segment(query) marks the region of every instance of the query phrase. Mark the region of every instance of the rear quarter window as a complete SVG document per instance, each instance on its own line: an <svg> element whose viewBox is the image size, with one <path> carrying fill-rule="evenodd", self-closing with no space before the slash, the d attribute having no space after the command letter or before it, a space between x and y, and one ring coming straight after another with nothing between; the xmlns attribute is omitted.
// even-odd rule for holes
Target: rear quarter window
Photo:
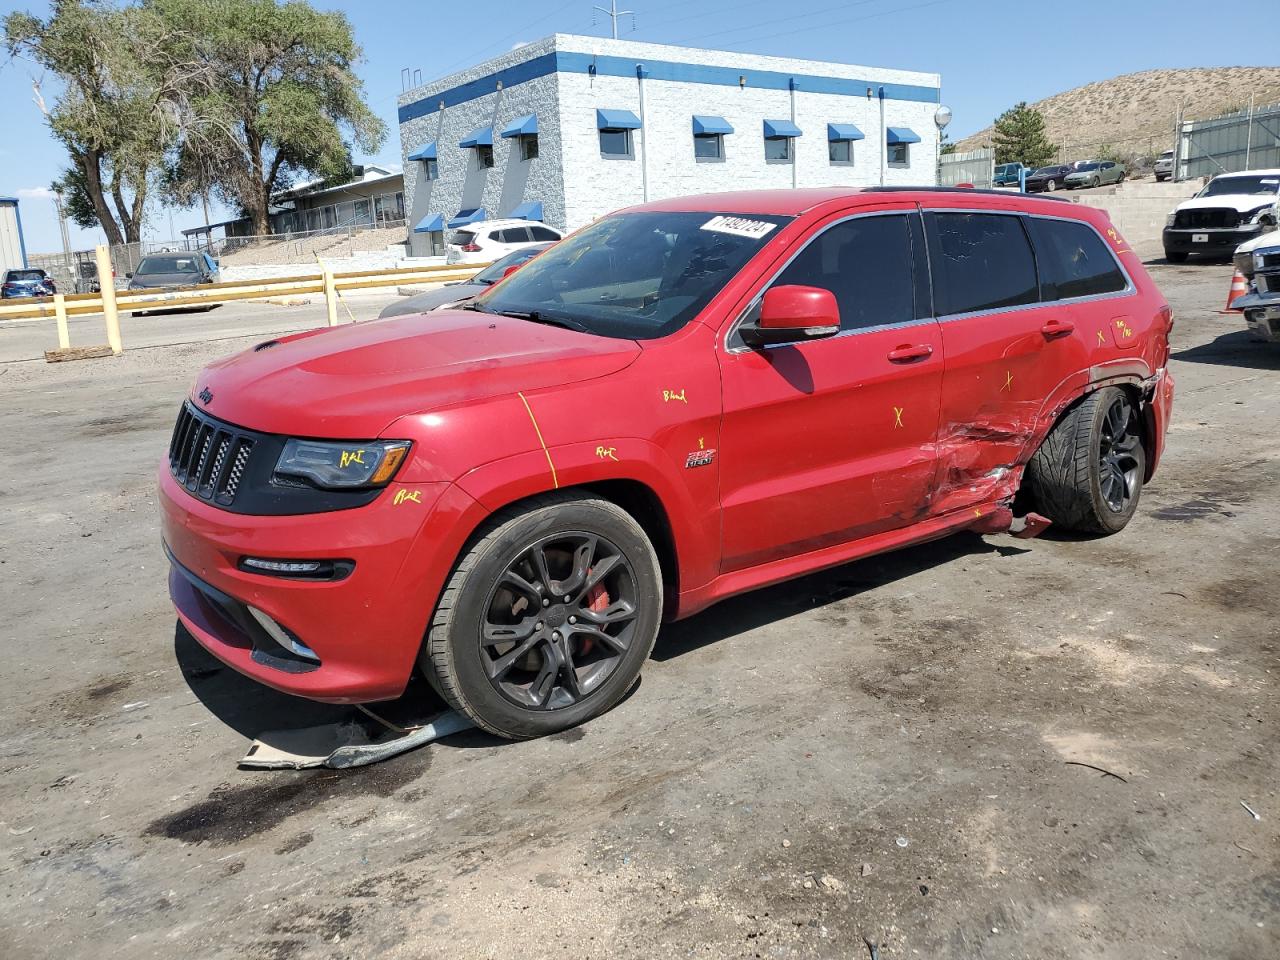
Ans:
<svg viewBox="0 0 1280 960"><path fill-rule="evenodd" d="M1038 286L1034 256L1019 216L1007 214L970 213L944 213L930 214L929 241L933 272L937 313L942 316L998 309L1032 303L1038 301Z"/></svg>
<svg viewBox="0 0 1280 960"><path fill-rule="evenodd" d="M1106 294L1124 290L1129 283L1105 243L1089 225L1075 221L1032 218L1025 220L1034 242L1039 269L1043 299L1047 301Z"/></svg>
<svg viewBox="0 0 1280 960"><path fill-rule="evenodd" d="M561 239L560 234L549 228L544 226L531 226L529 229L533 239L536 241L555 241Z"/></svg>

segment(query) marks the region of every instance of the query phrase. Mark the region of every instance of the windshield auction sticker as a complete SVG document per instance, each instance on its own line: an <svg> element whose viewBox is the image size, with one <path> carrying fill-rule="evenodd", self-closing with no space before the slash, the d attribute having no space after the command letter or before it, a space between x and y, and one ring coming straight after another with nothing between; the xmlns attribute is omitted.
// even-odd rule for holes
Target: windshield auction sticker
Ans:
<svg viewBox="0 0 1280 960"><path fill-rule="evenodd" d="M774 229L776 224L746 218L720 215L712 218L700 228L709 231L756 239L762 238Z"/></svg>

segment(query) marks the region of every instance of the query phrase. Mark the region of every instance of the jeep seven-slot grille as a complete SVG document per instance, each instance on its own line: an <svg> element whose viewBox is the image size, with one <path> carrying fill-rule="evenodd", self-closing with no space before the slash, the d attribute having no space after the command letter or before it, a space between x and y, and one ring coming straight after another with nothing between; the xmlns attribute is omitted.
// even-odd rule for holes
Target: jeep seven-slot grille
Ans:
<svg viewBox="0 0 1280 960"><path fill-rule="evenodd" d="M1237 227L1240 221L1240 215L1236 210L1228 208L1203 208L1199 209L1183 210L1175 212L1174 229L1229 229Z"/></svg>
<svg viewBox="0 0 1280 960"><path fill-rule="evenodd" d="M234 502L238 488L245 473L254 444L252 438L230 426L201 414L189 402L184 404L174 429L169 452L170 470L175 479L194 495L223 506Z"/></svg>

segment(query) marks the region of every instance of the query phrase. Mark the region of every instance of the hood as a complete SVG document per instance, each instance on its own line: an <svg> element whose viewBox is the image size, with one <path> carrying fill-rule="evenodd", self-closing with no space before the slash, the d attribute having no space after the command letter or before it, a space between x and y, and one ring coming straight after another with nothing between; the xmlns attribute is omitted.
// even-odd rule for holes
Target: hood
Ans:
<svg viewBox="0 0 1280 960"><path fill-rule="evenodd" d="M267 343L210 365L199 375L192 389L192 400L213 415L240 426L264 432L317 438L373 439L401 416L606 376L624 369L641 353L636 341L602 337L498 315L451 310L311 331ZM213 397L206 405L194 399L207 388Z"/></svg>
<svg viewBox="0 0 1280 960"><path fill-rule="evenodd" d="M1259 235L1239 245L1235 250L1235 254L1251 252L1272 247L1280 248L1280 231L1270 231Z"/></svg>
<svg viewBox="0 0 1280 960"><path fill-rule="evenodd" d="M195 286L199 284L201 278L199 274L183 273L158 273L142 275L136 274L130 279L130 288L137 289L174 287L185 286Z"/></svg>
<svg viewBox="0 0 1280 960"><path fill-rule="evenodd" d="M1268 196L1256 194L1246 195L1225 194L1217 196L1191 199L1180 203L1175 209L1179 211L1186 210L1221 208L1233 209L1238 212L1251 212L1277 203L1275 195Z"/></svg>
<svg viewBox="0 0 1280 960"><path fill-rule="evenodd" d="M389 306L380 314L381 318L423 313L444 305L471 298L490 288L487 284L467 283L459 283L445 286L406 298Z"/></svg>

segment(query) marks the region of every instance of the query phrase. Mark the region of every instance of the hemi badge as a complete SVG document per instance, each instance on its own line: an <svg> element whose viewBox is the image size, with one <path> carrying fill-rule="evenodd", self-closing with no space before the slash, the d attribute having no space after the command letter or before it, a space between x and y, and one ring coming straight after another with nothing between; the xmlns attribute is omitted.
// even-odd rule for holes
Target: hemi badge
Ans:
<svg viewBox="0 0 1280 960"><path fill-rule="evenodd" d="M197 397L207 406L213 398L213 394L207 386L201 390Z"/></svg>
<svg viewBox="0 0 1280 960"><path fill-rule="evenodd" d="M689 453L687 457L685 465L686 469L704 466L711 464L715 459L716 449L704 449Z"/></svg>

